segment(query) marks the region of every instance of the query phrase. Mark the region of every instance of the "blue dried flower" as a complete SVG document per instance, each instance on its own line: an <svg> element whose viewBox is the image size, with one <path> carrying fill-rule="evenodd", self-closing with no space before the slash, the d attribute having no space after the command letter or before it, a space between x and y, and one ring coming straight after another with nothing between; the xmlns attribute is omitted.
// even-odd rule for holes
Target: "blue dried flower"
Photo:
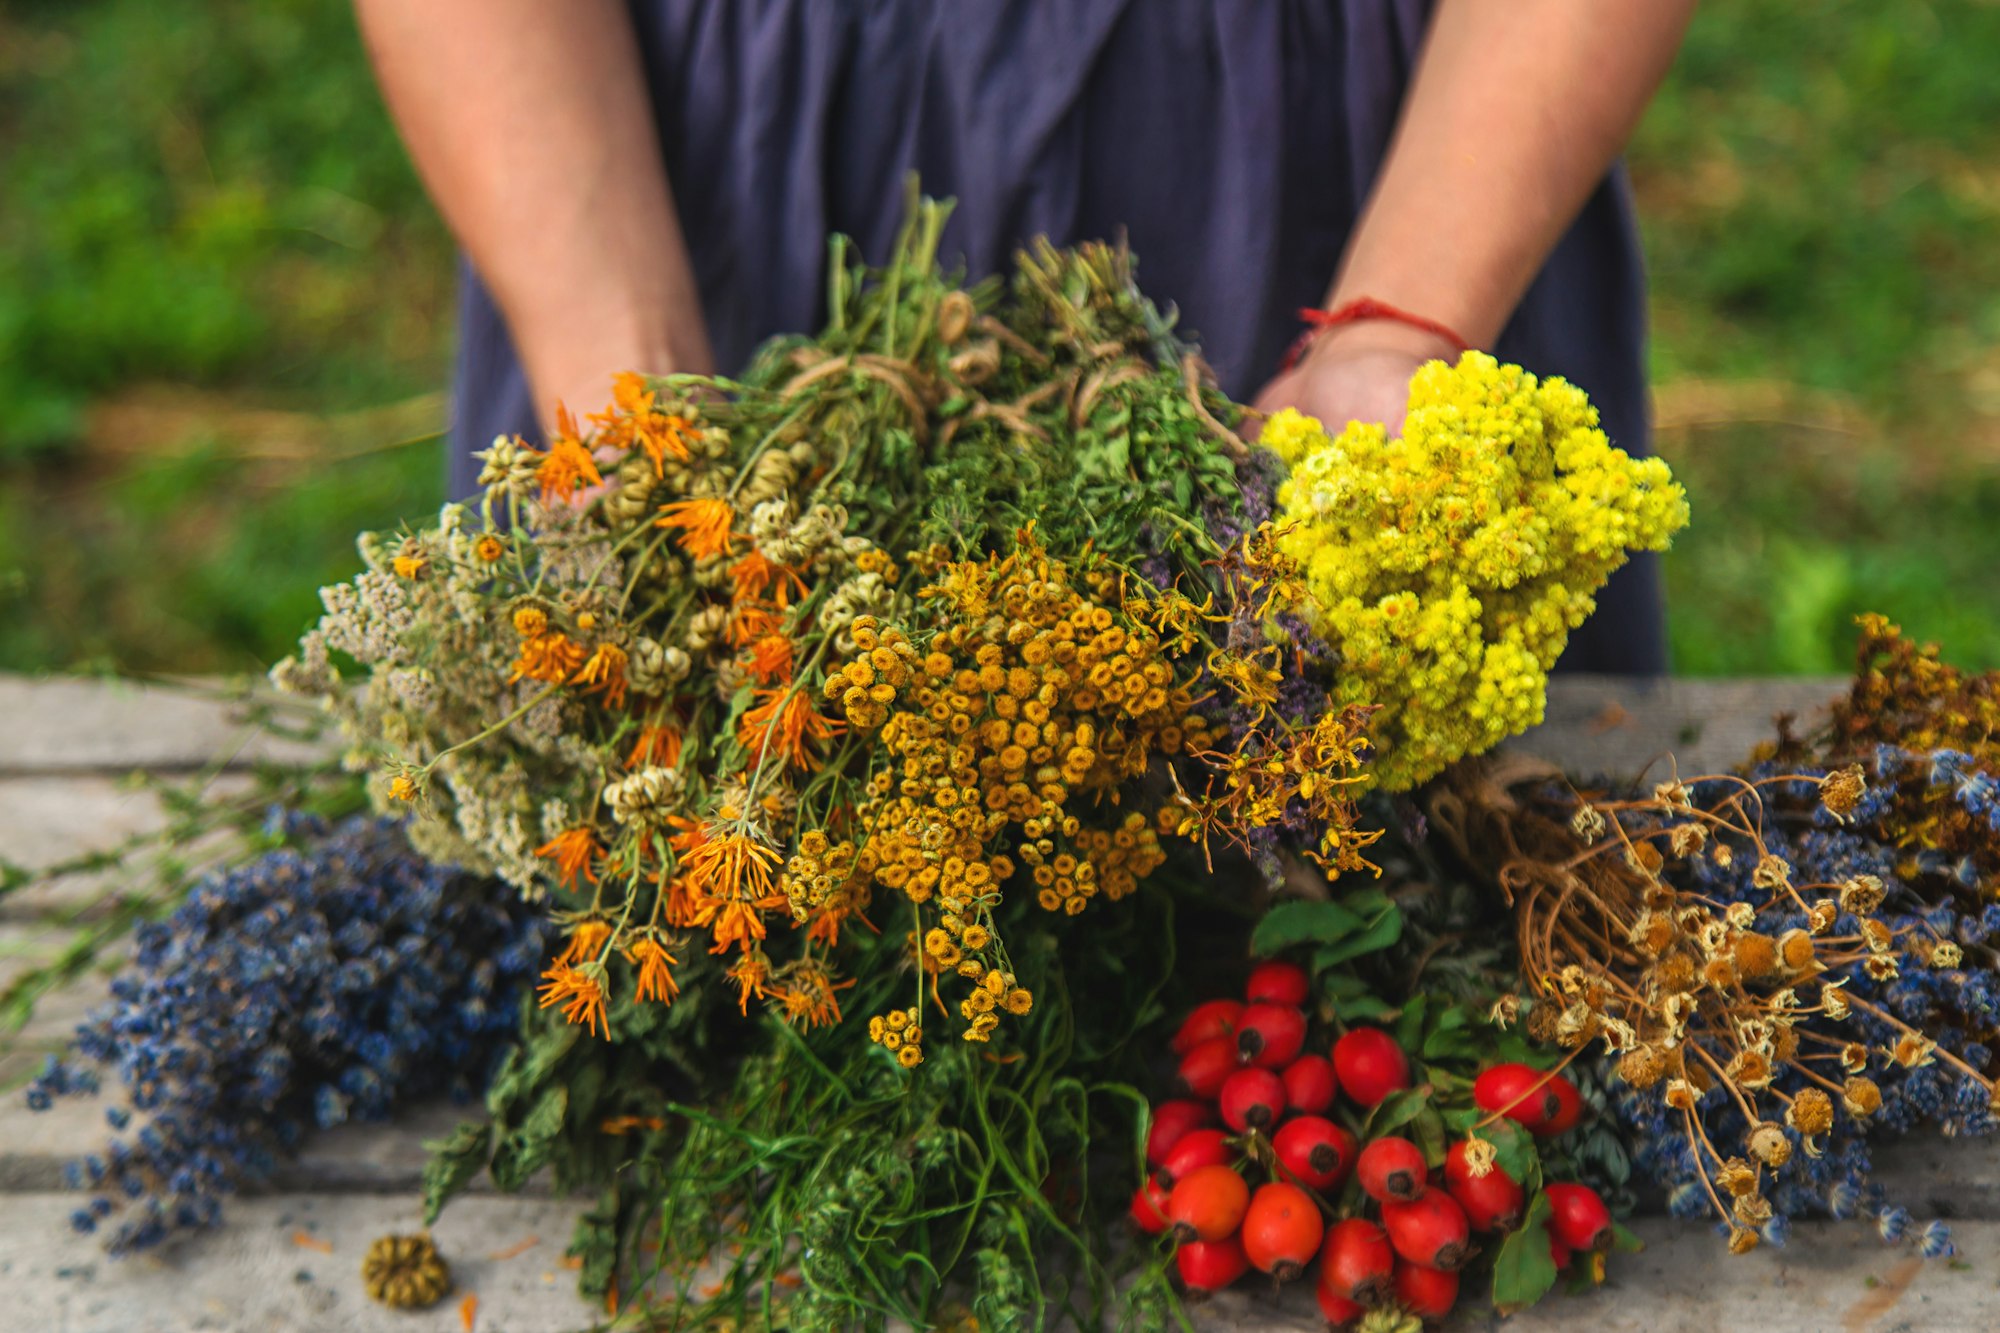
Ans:
<svg viewBox="0 0 2000 1333"><path fill-rule="evenodd" d="M137 1110L148 1117L135 1133L72 1166L65 1179L98 1195L71 1223L85 1233L122 1205L125 1211L106 1244L114 1255L147 1248L176 1231L213 1227L221 1219L220 1197L265 1174L315 1126L383 1116L397 1101L441 1090L467 1095L482 1081L493 1052L514 1026L517 996L533 981L543 953L539 923L513 894L415 856L394 823L359 817L332 829L310 817L277 812L269 830L293 845L201 882L169 918L139 928L133 960L111 985L112 1003L78 1029L68 1059L51 1058L25 1094L32 1109L46 1109L57 1098L97 1091L97 1066L115 1070L126 1091L125 1103L106 1108L107 1122L122 1134Z"/></svg>

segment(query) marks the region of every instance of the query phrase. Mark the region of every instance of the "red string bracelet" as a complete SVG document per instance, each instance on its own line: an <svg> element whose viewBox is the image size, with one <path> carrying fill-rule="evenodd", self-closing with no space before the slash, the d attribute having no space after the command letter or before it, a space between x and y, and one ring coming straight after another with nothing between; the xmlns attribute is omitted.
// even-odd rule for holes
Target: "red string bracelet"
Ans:
<svg viewBox="0 0 2000 1333"><path fill-rule="evenodd" d="M1374 320L1389 320L1432 334L1452 344L1460 354L1470 349L1470 344L1449 326L1364 295L1330 310L1309 307L1300 310L1299 317L1308 326L1295 341L1284 358L1281 369L1287 371L1294 367L1314 339L1329 328L1345 324Z"/></svg>

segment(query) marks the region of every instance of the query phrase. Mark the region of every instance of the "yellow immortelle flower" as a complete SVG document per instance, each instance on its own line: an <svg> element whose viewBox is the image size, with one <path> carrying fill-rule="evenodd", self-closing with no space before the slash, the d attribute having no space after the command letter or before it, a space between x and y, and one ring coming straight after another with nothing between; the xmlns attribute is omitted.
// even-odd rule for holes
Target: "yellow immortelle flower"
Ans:
<svg viewBox="0 0 2000 1333"><path fill-rule="evenodd" d="M1460 755L1480 752L1542 720L1547 675L1572 631L1594 608L1594 593L1632 550L1662 550L1687 520L1686 497L1661 459L1634 459L1610 443L1584 393L1560 379L1541 379L1474 351L1454 365L1430 362L1413 377L1404 432L1391 440L1380 426L1352 422L1336 437L1294 410L1281 411L1266 424L1261 439L1291 467L1262 541L1297 570L1304 601L1296 608L1341 656L1336 702L1380 705L1367 730L1378 749L1372 775L1390 791L1414 787Z"/></svg>

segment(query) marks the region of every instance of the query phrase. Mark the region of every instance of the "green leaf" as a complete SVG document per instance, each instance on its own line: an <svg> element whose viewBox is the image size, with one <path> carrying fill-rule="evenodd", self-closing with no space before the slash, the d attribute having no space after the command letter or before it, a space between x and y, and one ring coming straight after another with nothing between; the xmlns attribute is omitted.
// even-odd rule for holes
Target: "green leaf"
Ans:
<svg viewBox="0 0 2000 1333"><path fill-rule="evenodd" d="M459 1124L448 1138L428 1142L424 1145L431 1155L423 1170L424 1225L428 1227L435 1222L445 1203L463 1189L487 1164L490 1155L491 1125L484 1121L467 1121Z"/></svg>
<svg viewBox="0 0 2000 1333"><path fill-rule="evenodd" d="M1300 944L1328 944L1343 940L1353 932L1365 928L1364 919L1337 903L1300 900L1291 900L1274 905L1257 924L1251 938L1251 953L1261 957L1269 957Z"/></svg>
<svg viewBox="0 0 2000 1333"><path fill-rule="evenodd" d="M1352 932L1317 955L1315 961L1322 967L1336 966L1353 958L1388 948L1400 939L1403 925L1402 913L1379 891L1369 890L1350 896L1344 903L1344 909L1361 918L1364 924L1358 932Z"/></svg>
<svg viewBox="0 0 2000 1333"><path fill-rule="evenodd" d="M1624 1224L1613 1222L1613 1248L1616 1252L1627 1253L1637 1253L1645 1248L1644 1242Z"/></svg>
<svg viewBox="0 0 2000 1333"><path fill-rule="evenodd" d="M537 1142L552 1140L560 1133L569 1103L569 1091L564 1085L547 1089L521 1126L520 1134L526 1140Z"/></svg>
<svg viewBox="0 0 2000 1333"><path fill-rule="evenodd" d="M1392 1093L1376 1105L1367 1120L1367 1137L1372 1137L1392 1131L1411 1121L1427 1104L1431 1094L1429 1084Z"/></svg>
<svg viewBox="0 0 2000 1333"><path fill-rule="evenodd" d="M1522 1225L1505 1238L1495 1258L1493 1284L1493 1303L1501 1315L1509 1315L1536 1304L1554 1285L1559 1274L1550 1252L1547 1224L1551 1209L1546 1193L1538 1191L1532 1198Z"/></svg>
<svg viewBox="0 0 2000 1333"><path fill-rule="evenodd" d="M1369 995L1344 1003L1336 1003L1336 1013L1343 1021L1352 1022L1383 1019L1395 1012L1392 1006L1376 997Z"/></svg>
<svg viewBox="0 0 2000 1333"><path fill-rule="evenodd" d="M1424 1155L1426 1161L1431 1167L1443 1166L1447 1147L1445 1129L1442 1117L1435 1107L1425 1104L1411 1120L1412 1136Z"/></svg>
<svg viewBox="0 0 2000 1333"><path fill-rule="evenodd" d="M1496 1165L1517 1183L1529 1184L1530 1174L1539 1167L1539 1151L1532 1135L1513 1121L1503 1119L1474 1130L1476 1136L1492 1144L1496 1151Z"/></svg>
<svg viewBox="0 0 2000 1333"><path fill-rule="evenodd" d="M1419 993L1407 1002L1393 1034L1399 1047L1405 1051L1414 1050L1420 1045L1428 1009L1428 997Z"/></svg>

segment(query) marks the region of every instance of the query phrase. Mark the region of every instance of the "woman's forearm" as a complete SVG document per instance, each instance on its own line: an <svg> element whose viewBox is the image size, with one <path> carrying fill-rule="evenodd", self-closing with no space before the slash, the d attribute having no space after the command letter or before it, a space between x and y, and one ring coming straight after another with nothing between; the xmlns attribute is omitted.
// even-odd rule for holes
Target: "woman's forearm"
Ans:
<svg viewBox="0 0 2000 1333"><path fill-rule="evenodd" d="M493 294L511 330L545 422L559 398L576 410L595 408L608 398L610 376L619 371L713 370L697 292L673 207L629 17L621 0L355 0L384 95L433 198Z"/></svg>
<svg viewBox="0 0 2000 1333"><path fill-rule="evenodd" d="M1667 69L1693 9L1694 0L1440 0L1390 152L1328 298L1333 305L1366 294L1452 326L1474 346L1490 346L1548 255L1621 149Z"/></svg>

